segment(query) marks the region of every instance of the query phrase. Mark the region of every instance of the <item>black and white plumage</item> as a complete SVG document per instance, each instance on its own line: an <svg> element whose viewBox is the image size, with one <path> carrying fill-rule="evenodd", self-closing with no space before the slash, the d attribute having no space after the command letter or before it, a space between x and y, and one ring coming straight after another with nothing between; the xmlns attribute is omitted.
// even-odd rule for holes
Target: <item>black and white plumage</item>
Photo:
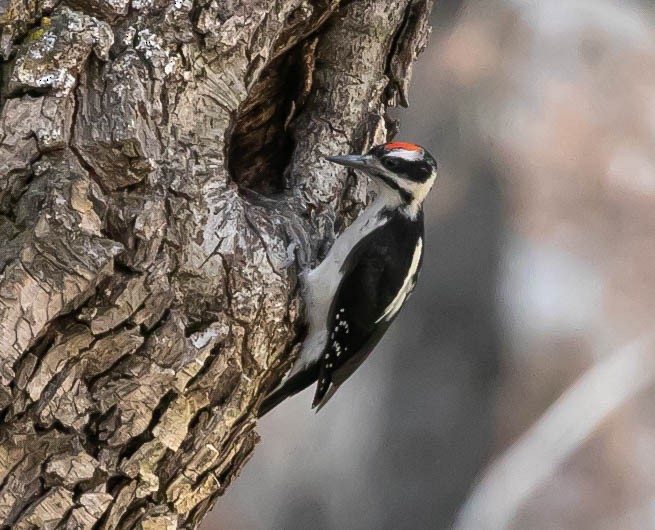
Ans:
<svg viewBox="0 0 655 530"><path fill-rule="evenodd" d="M433 157L422 147L401 142L394 142L375 147L365 155L329 157L330 161L360 170L378 184L376 198L353 223L337 238L325 259L303 277L303 296L306 306L308 334L298 358L286 378L263 402L259 410L260 417L288 397L302 390L316 381L317 385L312 406L320 409L371 352L396 316L414 288L422 260L424 232L422 205L437 176L437 165Z"/></svg>

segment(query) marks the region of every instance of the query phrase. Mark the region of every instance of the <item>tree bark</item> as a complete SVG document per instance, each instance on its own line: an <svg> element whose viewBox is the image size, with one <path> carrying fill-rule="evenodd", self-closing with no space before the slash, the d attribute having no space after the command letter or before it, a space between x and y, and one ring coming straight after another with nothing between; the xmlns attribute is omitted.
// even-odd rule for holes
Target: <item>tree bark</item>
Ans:
<svg viewBox="0 0 655 530"><path fill-rule="evenodd" d="M411 64L425 43L431 1L241 0L0 0L0 513L0 526L18 528L195 528L250 456L256 443L255 419L258 403L286 370L302 333L298 272L318 262L336 235L366 202L366 183L323 161L323 155L359 151L390 136L387 106L406 103Z"/></svg>

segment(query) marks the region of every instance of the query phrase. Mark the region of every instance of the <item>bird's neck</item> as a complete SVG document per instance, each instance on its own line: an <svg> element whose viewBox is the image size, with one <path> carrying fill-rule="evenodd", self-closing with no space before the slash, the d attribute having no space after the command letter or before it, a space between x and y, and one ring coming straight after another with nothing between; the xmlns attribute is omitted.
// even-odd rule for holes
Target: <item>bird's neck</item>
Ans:
<svg viewBox="0 0 655 530"><path fill-rule="evenodd" d="M416 219L420 212L422 207L422 202L413 198L408 201L400 194L398 190L393 188L382 181L373 181L374 183L376 196L369 208L376 211L398 212L412 220Z"/></svg>

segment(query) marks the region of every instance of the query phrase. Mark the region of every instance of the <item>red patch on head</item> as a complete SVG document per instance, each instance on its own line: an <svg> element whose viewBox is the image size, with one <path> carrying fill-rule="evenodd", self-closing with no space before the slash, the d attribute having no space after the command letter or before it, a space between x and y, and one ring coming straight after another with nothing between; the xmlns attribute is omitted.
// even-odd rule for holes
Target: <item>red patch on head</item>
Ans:
<svg viewBox="0 0 655 530"><path fill-rule="evenodd" d="M385 145L385 149L387 150L402 149L412 151L420 151L422 148L414 144L402 142L393 142Z"/></svg>

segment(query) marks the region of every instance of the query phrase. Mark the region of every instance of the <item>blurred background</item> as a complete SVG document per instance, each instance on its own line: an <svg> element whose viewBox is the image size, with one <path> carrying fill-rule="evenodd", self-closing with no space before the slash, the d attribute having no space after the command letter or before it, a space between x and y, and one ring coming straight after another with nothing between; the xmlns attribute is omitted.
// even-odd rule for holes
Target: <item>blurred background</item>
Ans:
<svg viewBox="0 0 655 530"><path fill-rule="evenodd" d="M655 529L655 348L648 337L655 320L655 3L635 0L435 1L432 41L414 69L410 109L399 111L400 139L423 144L439 158L440 178L427 206L426 256L417 290L374 354L318 416L309 409L313 388L282 405L260 422L261 442L242 475L220 500L202 530L452 528L459 511L459 528L564 529Z"/></svg>

